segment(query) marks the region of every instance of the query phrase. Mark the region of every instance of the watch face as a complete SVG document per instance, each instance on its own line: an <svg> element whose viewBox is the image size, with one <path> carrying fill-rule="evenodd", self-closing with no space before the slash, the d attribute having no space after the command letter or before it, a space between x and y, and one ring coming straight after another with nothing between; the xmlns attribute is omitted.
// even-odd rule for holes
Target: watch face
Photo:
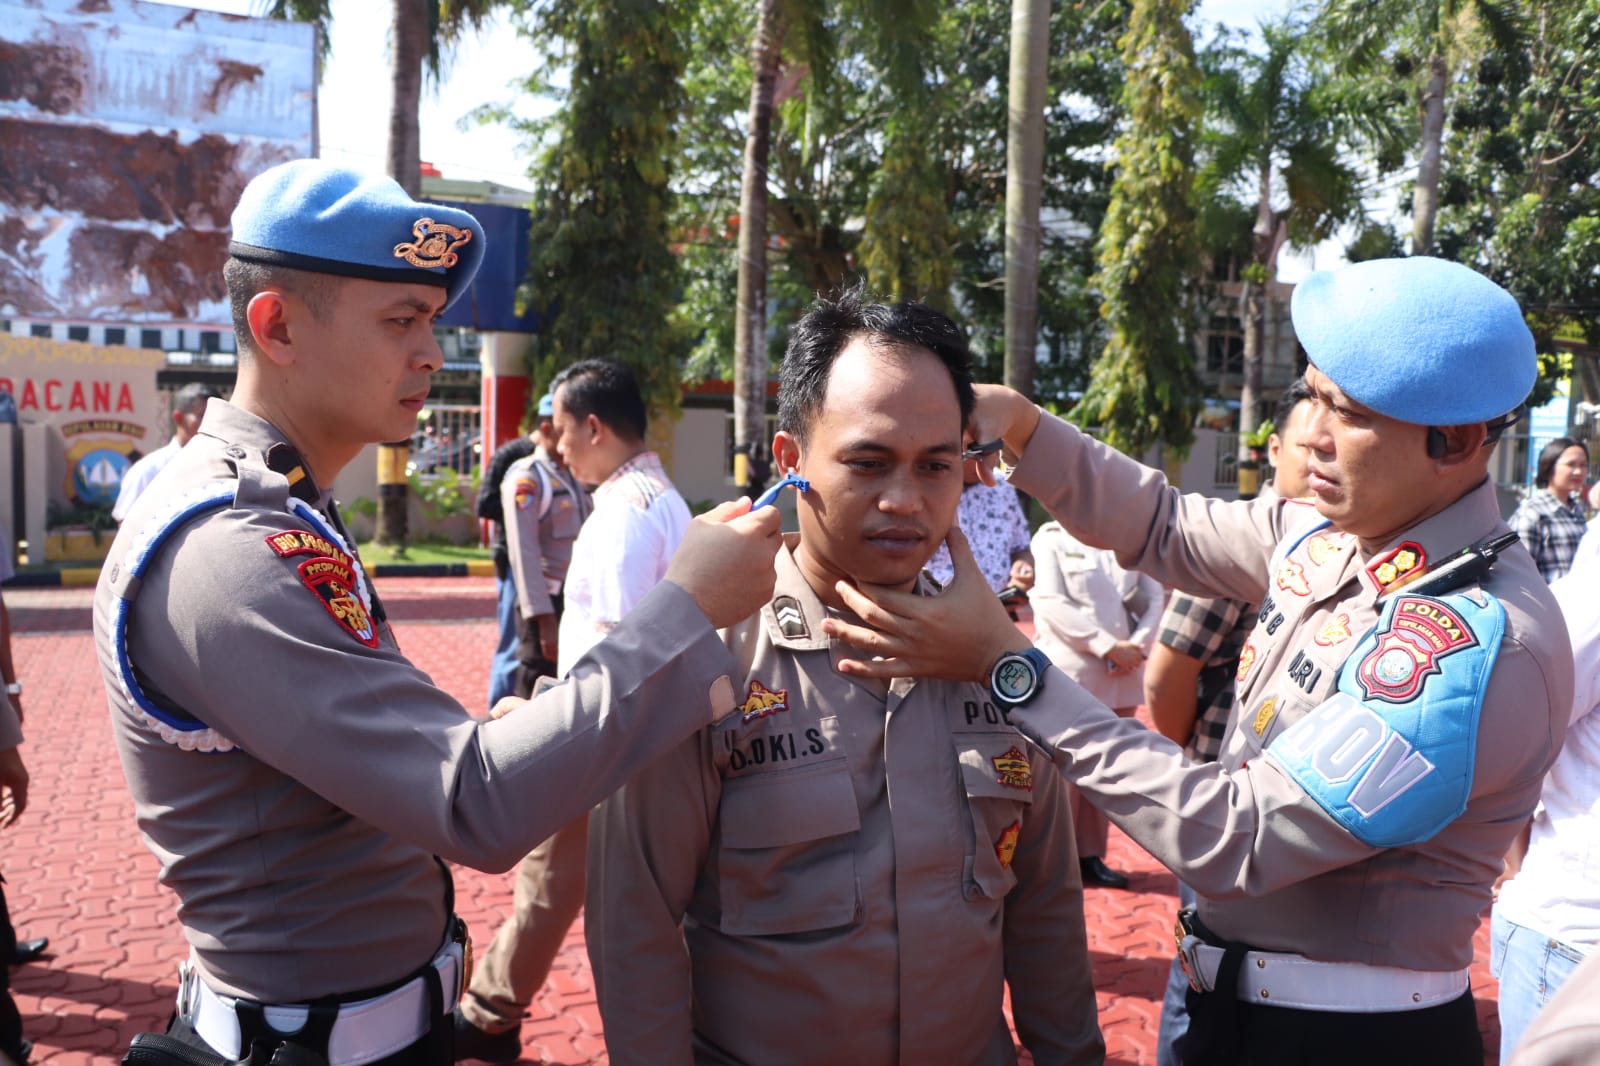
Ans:
<svg viewBox="0 0 1600 1066"><path fill-rule="evenodd" d="M994 687L998 695L1005 699L1016 701L1026 698L1031 692L1036 682L1036 675L1031 663L1026 659L1018 656L1005 659L997 665L994 676Z"/></svg>

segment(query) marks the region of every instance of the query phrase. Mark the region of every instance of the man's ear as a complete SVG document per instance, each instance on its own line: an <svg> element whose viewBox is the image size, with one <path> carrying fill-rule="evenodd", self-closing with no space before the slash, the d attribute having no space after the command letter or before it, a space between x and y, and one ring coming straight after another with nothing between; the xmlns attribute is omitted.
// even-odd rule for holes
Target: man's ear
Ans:
<svg viewBox="0 0 1600 1066"><path fill-rule="evenodd" d="M278 366L292 365L296 358L290 331L292 312L289 300L280 292L268 289L258 293L249 300L246 317L250 328L254 349L264 358Z"/></svg>
<svg viewBox="0 0 1600 1066"><path fill-rule="evenodd" d="M1487 425L1481 422L1454 426L1432 427L1431 431L1437 434L1436 441L1443 439L1442 449L1436 446L1437 454L1430 450L1430 457L1441 471L1463 466L1487 454L1484 444L1487 439Z"/></svg>
<svg viewBox="0 0 1600 1066"><path fill-rule="evenodd" d="M798 468L802 460L803 454L798 440L788 432L779 430L775 435L772 442L772 452L775 468L780 477Z"/></svg>
<svg viewBox="0 0 1600 1066"><path fill-rule="evenodd" d="M1282 447L1282 441L1280 437L1277 433L1269 434L1267 449L1267 457L1269 465L1275 469L1279 466L1278 462Z"/></svg>

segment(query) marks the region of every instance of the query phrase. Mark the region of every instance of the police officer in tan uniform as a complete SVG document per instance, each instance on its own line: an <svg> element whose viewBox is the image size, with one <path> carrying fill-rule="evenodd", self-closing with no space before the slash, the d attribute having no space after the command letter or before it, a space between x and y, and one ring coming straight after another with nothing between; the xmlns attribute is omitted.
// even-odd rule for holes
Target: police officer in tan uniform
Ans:
<svg viewBox="0 0 1600 1066"><path fill-rule="evenodd" d="M858 677L938 670L970 679L987 669L1026 700L1011 720L1053 751L1056 765L1120 827L1196 889L1200 904L1177 933L1191 972L1191 1031L1179 1051L1186 1063L1473 1063L1484 1057L1468 980L1473 940L1509 842L1532 810L1563 736L1572 693L1572 655L1558 611L1526 551L1510 546L1486 573L1481 560L1507 534L1487 472L1491 444L1535 381L1534 345L1513 298L1460 264L1414 258L1375 261L1309 277L1293 295L1293 322L1311 363L1305 379L1314 401L1304 433L1314 505L1280 501L1225 502L1178 494L1160 474L1098 444L1006 389L984 390L975 424L1021 458L1011 480L1087 541L1116 548L1120 561L1187 592L1257 601L1261 619L1240 659L1237 708L1216 764L1190 764L1170 741L1114 716L1054 671L1032 676L1011 653L1020 643L970 580L930 604L880 589L848 601L875 630L827 623L888 661L847 664Z"/></svg>
<svg viewBox="0 0 1600 1066"><path fill-rule="evenodd" d="M509 567L516 592L519 638L516 695L527 698L539 676L557 677L558 628L562 611L563 587L577 534L592 506L588 492L559 460L556 446L559 436L553 425L553 397L547 392L536 405L535 452L509 466L500 487Z"/></svg>
<svg viewBox="0 0 1600 1066"><path fill-rule="evenodd" d="M95 596L96 639L114 730L141 829L178 901L189 948L171 1037L230 1058L295 1046L288 1060L342 1066L451 1062L449 1014L466 974L446 860L502 871L673 744L734 708L731 658L712 627L734 623L769 599L778 523L734 505L694 527L666 580L560 686L493 722L473 718L403 657L326 488L365 443L405 437L442 360L432 323L473 278L485 236L468 213L412 201L395 183L308 159L272 168L247 185L234 215L227 277L241 359L233 403L211 402L198 434L120 527Z"/></svg>
<svg viewBox="0 0 1600 1066"><path fill-rule="evenodd" d="M1099 1063L1102 1056L1065 789L1044 754L1006 721L1006 710L982 685L916 679L884 684L841 676L834 664L846 651L821 630L840 607L837 579L872 581L930 593L917 574L952 525L961 492L962 415L972 396L966 343L949 319L921 305L868 305L851 295L813 310L794 327L782 367L775 460L811 483L797 501L801 531L779 555L776 597L756 616L722 633L737 662L743 713L696 735L605 802L592 816L586 932L610 1058L613 1064L999 1064L1017 1061L1001 998L1008 984L1018 1033L1038 1064Z"/></svg>

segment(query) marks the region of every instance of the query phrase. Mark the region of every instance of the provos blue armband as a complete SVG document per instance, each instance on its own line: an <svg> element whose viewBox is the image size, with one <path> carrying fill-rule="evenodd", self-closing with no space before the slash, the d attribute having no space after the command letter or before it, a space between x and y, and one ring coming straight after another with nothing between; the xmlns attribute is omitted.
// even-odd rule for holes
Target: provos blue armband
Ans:
<svg viewBox="0 0 1600 1066"><path fill-rule="evenodd" d="M1472 787L1479 717L1505 626L1505 609L1496 599L1480 592L1438 598L1400 595L1387 604L1375 627L1362 638L1342 668L1336 695L1285 730L1265 753L1356 838L1374 847L1402 847L1429 839L1464 811Z"/></svg>

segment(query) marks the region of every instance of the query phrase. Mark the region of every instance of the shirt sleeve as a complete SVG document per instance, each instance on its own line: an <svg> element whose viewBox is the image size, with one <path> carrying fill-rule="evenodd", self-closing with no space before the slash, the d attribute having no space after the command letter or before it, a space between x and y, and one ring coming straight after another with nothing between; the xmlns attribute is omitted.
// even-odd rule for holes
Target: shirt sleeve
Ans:
<svg viewBox="0 0 1600 1066"><path fill-rule="evenodd" d="M731 655L686 592L666 581L650 592L633 617L576 662L569 679L498 721L474 718L386 640L364 642L339 622L331 603L300 578L297 556L279 558L267 543L293 516L234 508L197 521L174 534L134 600L129 629L130 660L149 691L190 713L252 755L359 819L453 861L485 870L504 870L683 739L732 709Z"/></svg>
<svg viewBox="0 0 1600 1066"><path fill-rule="evenodd" d="M1003 931L1004 966L1018 1035L1038 1066L1086 1066L1103 1062L1105 1047L1099 1027L1084 915L1083 894L1065 785L1049 765L1048 758L1030 745L1034 790L1012 860L1018 883L1006 897Z"/></svg>
<svg viewBox="0 0 1600 1066"><path fill-rule="evenodd" d="M711 757L709 729L683 742L603 802L591 816L585 934L610 1061L620 1066L692 1066L692 970L680 926L707 858L720 799L720 780Z"/></svg>
<svg viewBox="0 0 1600 1066"><path fill-rule="evenodd" d="M545 580L540 533L541 485L538 476L527 466L509 472L502 482L501 495L508 559L515 584L520 614L526 619L555 613Z"/></svg>
<svg viewBox="0 0 1600 1066"><path fill-rule="evenodd" d="M1196 597L1183 593L1174 593L1170 598L1158 627L1157 641L1177 652L1209 665L1226 644L1228 637L1241 616L1245 605L1228 598Z"/></svg>
<svg viewBox="0 0 1600 1066"><path fill-rule="evenodd" d="M1135 572L1136 584L1144 604L1143 611L1134 621L1133 631L1129 639L1148 651L1153 641L1162 616L1165 593L1159 583L1147 575Z"/></svg>
<svg viewBox="0 0 1600 1066"><path fill-rule="evenodd" d="M613 625L622 620L664 575L672 552L667 546L665 534L649 511L630 506L617 509L615 520L607 520L595 530L592 545L586 550L590 558L615 560L615 565L594 567L587 575L589 599L586 612L599 625Z"/></svg>
<svg viewBox="0 0 1600 1066"><path fill-rule="evenodd" d="M1147 467L1091 438L1049 412L1042 412L1040 422L1010 480L1041 503L1051 516L1086 545L1112 549L1123 568L1147 573L1165 586L1199 595L1226 596L1257 603L1266 590L1268 563L1285 530L1285 501L1279 498L1231 501L1177 492L1160 471Z"/></svg>

